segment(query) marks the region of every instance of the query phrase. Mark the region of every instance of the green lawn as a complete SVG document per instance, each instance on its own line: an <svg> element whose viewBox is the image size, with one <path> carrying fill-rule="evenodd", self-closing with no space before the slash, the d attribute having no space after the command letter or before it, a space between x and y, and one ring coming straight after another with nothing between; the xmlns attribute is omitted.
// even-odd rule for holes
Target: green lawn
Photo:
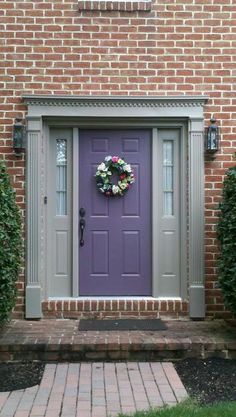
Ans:
<svg viewBox="0 0 236 417"><path fill-rule="evenodd" d="M134 414L132 414L132 417L236 417L236 402L230 402L220 403L213 406L209 406L201 407L188 400L174 407L168 407L160 409L141 412L137 412ZM131 417L131 415L119 414L119 417Z"/></svg>

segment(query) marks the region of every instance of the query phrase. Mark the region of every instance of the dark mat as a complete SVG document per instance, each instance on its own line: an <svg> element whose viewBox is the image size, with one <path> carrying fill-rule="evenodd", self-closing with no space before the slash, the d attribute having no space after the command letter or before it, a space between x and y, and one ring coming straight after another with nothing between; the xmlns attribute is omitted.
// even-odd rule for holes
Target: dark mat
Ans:
<svg viewBox="0 0 236 417"><path fill-rule="evenodd" d="M106 319L102 320L98 319L81 319L79 323L79 331L130 331L134 330L151 331L155 331L166 330L167 328L161 319L116 319L118 320Z"/></svg>

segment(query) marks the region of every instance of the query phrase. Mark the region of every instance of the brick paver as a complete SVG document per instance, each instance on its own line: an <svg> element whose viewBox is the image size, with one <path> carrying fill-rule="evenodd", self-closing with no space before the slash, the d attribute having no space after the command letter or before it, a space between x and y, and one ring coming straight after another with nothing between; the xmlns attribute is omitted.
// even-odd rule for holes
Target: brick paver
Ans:
<svg viewBox="0 0 236 417"><path fill-rule="evenodd" d="M129 413L154 407L159 407L167 404L172 406L187 397L186 391L172 363L168 362L159 363L155 362L121 362L115 363L94 362L90 363L75 363L47 364L40 385L23 390L6 393L0 393L0 417L111 417L115 417L120 412Z"/></svg>

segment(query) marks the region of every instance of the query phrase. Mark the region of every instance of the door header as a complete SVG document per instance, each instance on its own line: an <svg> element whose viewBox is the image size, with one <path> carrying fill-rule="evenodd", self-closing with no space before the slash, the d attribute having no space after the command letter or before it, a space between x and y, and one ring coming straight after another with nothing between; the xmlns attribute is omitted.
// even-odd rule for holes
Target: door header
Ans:
<svg viewBox="0 0 236 417"><path fill-rule="evenodd" d="M209 98L206 96L162 96L130 97L116 96L108 97L60 96L46 96L29 95L27 96L22 96L23 101L28 105L28 117L70 117L110 117L115 118L142 117L155 118L153 117L184 118L203 118L203 108Z"/></svg>

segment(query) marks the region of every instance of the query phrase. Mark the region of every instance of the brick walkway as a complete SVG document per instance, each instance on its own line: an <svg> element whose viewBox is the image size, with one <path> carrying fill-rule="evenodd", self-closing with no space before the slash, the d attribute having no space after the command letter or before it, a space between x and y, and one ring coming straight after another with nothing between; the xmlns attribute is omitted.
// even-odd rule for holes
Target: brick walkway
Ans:
<svg viewBox="0 0 236 417"><path fill-rule="evenodd" d="M118 412L129 413L153 407L159 407L165 404L174 405L187 397L186 391L174 368L173 364L169 362L162 363L154 362L127 362L113 363L96 362L92 363L77 363L47 364L42 380L40 385L28 389L10 392L0 393L0 417L100 417L117 416Z"/></svg>

